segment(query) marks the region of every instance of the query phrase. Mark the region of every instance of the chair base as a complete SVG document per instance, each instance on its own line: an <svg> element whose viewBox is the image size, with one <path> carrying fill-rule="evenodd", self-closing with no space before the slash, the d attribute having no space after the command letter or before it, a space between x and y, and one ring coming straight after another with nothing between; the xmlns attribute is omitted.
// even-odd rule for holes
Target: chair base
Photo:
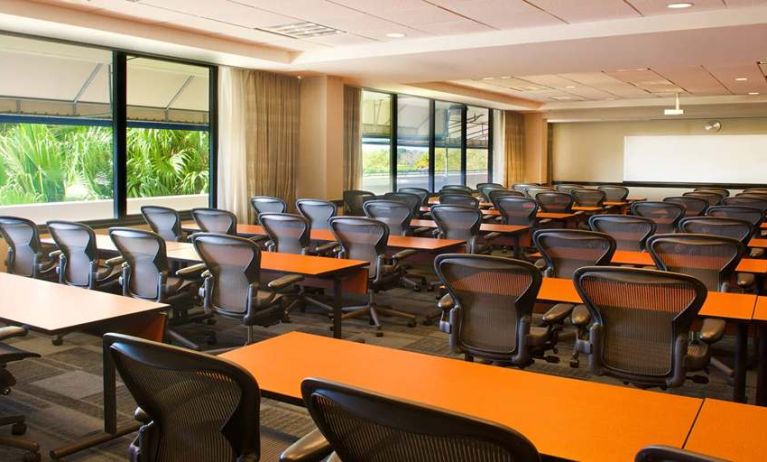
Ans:
<svg viewBox="0 0 767 462"><path fill-rule="evenodd" d="M40 449L39 444L35 442L21 438L16 438L0 436L0 446L10 447L28 451L24 456L24 462L36 462L41 460ZM4 426L11 425L11 431L13 435L21 435L25 434L27 429L24 416L6 416L0 418L0 426Z"/></svg>
<svg viewBox="0 0 767 462"><path fill-rule="evenodd" d="M398 310L390 306L377 304L375 300L374 292L370 292L370 298L367 305L345 307L341 309L345 314L342 315L342 320L354 318L367 314L369 317L369 323L375 327L376 331L375 333L378 338L384 335L381 330L381 326L379 318L379 313L384 315L400 317L408 320L408 327L415 327L417 324L415 315Z"/></svg>

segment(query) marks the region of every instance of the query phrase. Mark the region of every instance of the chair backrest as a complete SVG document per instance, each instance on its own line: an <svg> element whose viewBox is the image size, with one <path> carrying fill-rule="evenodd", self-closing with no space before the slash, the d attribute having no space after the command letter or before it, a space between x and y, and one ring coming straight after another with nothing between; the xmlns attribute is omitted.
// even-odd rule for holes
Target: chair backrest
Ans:
<svg viewBox="0 0 767 462"><path fill-rule="evenodd" d="M662 270L690 275L698 279L711 291L726 291L726 283L732 276L745 251L743 244L737 239L706 234L695 234L679 233L677 234L659 234L648 239L646 246L657 267Z"/></svg>
<svg viewBox="0 0 767 462"><path fill-rule="evenodd" d="M300 199L296 201L296 207L299 213L310 221L313 229L329 229L329 219L335 216L337 212L337 206L332 202L323 200L311 199ZM361 213L364 214L364 209Z"/></svg>
<svg viewBox="0 0 767 462"><path fill-rule="evenodd" d="M237 218L233 213L226 210L210 208L196 208L192 210L192 216L202 232L235 235L237 234Z"/></svg>
<svg viewBox="0 0 767 462"><path fill-rule="evenodd" d="M245 460L257 460L260 453L259 417L260 391L257 383L251 374L239 366L216 356L124 335L110 333L103 336L105 349L112 358L121 378L139 406L151 419L152 423L147 426L143 439L149 447L142 448L141 460L148 462L179 460L210 462Z"/></svg>
<svg viewBox="0 0 767 462"><path fill-rule="evenodd" d="M755 194L743 194L723 199L722 204L729 206L743 206L756 208L762 211L762 213L767 212L767 195Z"/></svg>
<svg viewBox="0 0 767 462"><path fill-rule="evenodd" d="M499 198L508 196L515 197L526 197L524 192L513 190L491 190L488 194L489 199L491 203L495 206L496 203Z"/></svg>
<svg viewBox="0 0 767 462"><path fill-rule="evenodd" d="M537 450L531 442L518 432L496 424L449 412L318 379L303 380L301 387L303 399L315 423L342 461L415 461L508 462L531 462L540 460Z"/></svg>
<svg viewBox="0 0 767 462"><path fill-rule="evenodd" d="M571 279L576 269L586 266L601 265L609 265L616 248L616 240L608 234L593 231L564 229L540 229L533 234L533 242L543 257L547 265L545 272L546 277L564 278Z"/></svg>
<svg viewBox="0 0 767 462"><path fill-rule="evenodd" d="M198 254L212 276L211 293L206 293L206 297L210 302L211 308L229 315L242 316L246 314L251 301L255 303L259 285L261 252L257 244L250 240L244 238L213 233L198 233L193 236L193 244Z"/></svg>
<svg viewBox="0 0 767 462"><path fill-rule="evenodd" d="M754 228L758 228L764 218L764 214L760 209L746 206L723 205L710 207L706 212L707 216L738 219L748 221Z"/></svg>
<svg viewBox="0 0 767 462"><path fill-rule="evenodd" d="M726 462L725 460L695 452L674 447L662 445L653 445L642 448L636 455L633 462Z"/></svg>
<svg viewBox="0 0 767 462"><path fill-rule="evenodd" d="M685 359L690 328L707 295L706 287L695 278L682 274L642 269L615 267L583 267L576 271L574 277L575 286L592 317L593 323L590 329L589 342L592 346L590 361L592 372L601 375L605 374L614 376L641 386L679 386L685 381Z"/></svg>
<svg viewBox="0 0 767 462"><path fill-rule="evenodd" d="M398 192L403 193L415 194L420 198L421 202L421 206L428 206L428 200L431 194L429 190L423 188L413 187L404 187L398 189Z"/></svg>
<svg viewBox="0 0 767 462"><path fill-rule="evenodd" d="M348 216L364 216L363 204L368 200L374 199L377 197L373 192L361 190L345 190L343 194L344 214Z"/></svg>
<svg viewBox="0 0 767 462"><path fill-rule="evenodd" d="M342 250L339 257L369 262L369 277L374 278L378 273L380 264L382 264L382 259L386 254L389 232L389 228L384 222L370 218L345 217L335 217L330 220L330 226L333 233Z"/></svg>
<svg viewBox="0 0 767 462"><path fill-rule="evenodd" d="M130 269L127 276L122 282L124 293L137 298L157 300L161 297L159 284L161 275L167 276L168 265L165 240L158 233L132 228L110 228L108 234Z"/></svg>
<svg viewBox="0 0 767 462"><path fill-rule="evenodd" d="M611 236L615 239L618 250L625 250L640 251L644 249L646 239L650 236L655 233L656 225L651 219L639 216L611 214L599 214L593 215L589 218L589 225L591 230L607 234Z"/></svg>
<svg viewBox="0 0 767 462"><path fill-rule="evenodd" d="M536 187L541 185L537 183L515 183L517 184L513 184L511 189L524 193L526 193L527 189L531 187Z"/></svg>
<svg viewBox="0 0 767 462"><path fill-rule="evenodd" d="M597 189L604 192L606 197L605 198L606 201L615 202L621 202L625 201L629 194L629 189L625 187L621 186L613 185L600 185Z"/></svg>
<svg viewBox="0 0 767 462"><path fill-rule="evenodd" d="M684 216L685 212L684 206L670 202L640 201L632 204L630 208L631 214L649 218L655 222L656 226L656 233L670 233L675 231L678 221Z"/></svg>
<svg viewBox="0 0 767 462"><path fill-rule="evenodd" d="M263 213L285 213L287 210L287 204L281 198L270 196L255 196L250 199L251 205L255 212L257 224L261 224L258 217Z"/></svg>
<svg viewBox="0 0 767 462"><path fill-rule="evenodd" d="M574 200L576 206L593 207L601 207L606 199L606 195L604 191L591 189L575 189L570 192L573 196Z"/></svg>
<svg viewBox="0 0 767 462"><path fill-rule="evenodd" d="M496 203L496 207L500 212L505 224L513 225L532 226L535 222L536 216L538 209L538 203L533 199L508 196L497 199Z"/></svg>
<svg viewBox="0 0 767 462"><path fill-rule="evenodd" d="M391 201L395 201L400 202L405 204L409 207L411 211L412 217L416 217L420 213L421 201L419 196L412 193L400 192L389 192L391 193L386 193L383 197L384 200Z"/></svg>
<svg viewBox="0 0 767 462"><path fill-rule="evenodd" d="M98 253L95 232L88 226L77 222L61 221L49 221L47 224L48 230L62 254L63 259L62 264L59 268L59 277L61 282L78 287L87 287L92 283L91 276L98 259Z"/></svg>
<svg viewBox="0 0 767 462"><path fill-rule="evenodd" d="M696 187L695 189L694 187L694 192L712 192L720 195L724 198L729 197L730 193L728 189L723 188L711 187Z"/></svg>
<svg viewBox="0 0 767 462"><path fill-rule="evenodd" d="M478 208L480 201L476 198L470 195L450 193L440 193L439 198L439 203L446 205L458 205L471 207Z"/></svg>
<svg viewBox="0 0 767 462"><path fill-rule="evenodd" d="M539 204L541 211L552 213L571 213L574 202L573 196L569 194L555 191L549 191L536 194L535 199Z"/></svg>
<svg viewBox="0 0 767 462"><path fill-rule="evenodd" d="M141 213L145 221L155 233L159 234L164 240L171 241L181 241L183 238L180 215L175 209L159 206L141 206Z"/></svg>
<svg viewBox="0 0 767 462"><path fill-rule="evenodd" d="M526 197L533 198L531 199L536 199L537 195L541 193L550 192L556 191L552 188L543 186L533 186L535 187L531 187L527 188L526 193Z"/></svg>
<svg viewBox="0 0 767 462"><path fill-rule="evenodd" d="M497 183L479 183L476 187L479 192L484 200L490 202L489 192L495 190L507 190L504 186Z"/></svg>
<svg viewBox="0 0 767 462"><path fill-rule="evenodd" d="M470 187L461 185L445 185L439 190L440 194L445 193L461 193L471 195L473 191Z"/></svg>
<svg viewBox="0 0 767 462"><path fill-rule="evenodd" d="M480 210L476 208L457 205L444 205L440 204L432 207L432 215L438 227L441 238L464 240L467 244L467 250L470 254L474 252L482 221L482 214Z"/></svg>
<svg viewBox="0 0 767 462"><path fill-rule="evenodd" d="M570 193L574 190L578 189L582 189L585 188L581 185L573 184L557 184L559 185L555 185L555 189L560 192L566 193Z"/></svg>
<svg viewBox="0 0 767 462"><path fill-rule="evenodd" d="M311 225L308 219L298 214L276 213L262 213L259 218L270 239L268 246L270 250L277 252L296 254L303 254L310 244Z"/></svg>
<svg viewBox="0 0 767 462"><path fill-rule="evenodd" d="M689 217L702 215L709 206L708 200L699 197L685 196L671 196L663 199L664 202L679 204L685 208L684 216Z"/></svg>
<svg viewBox="0 0 767 462"><path fill-rule="evenodd" d="M755 193L756 194L762 194L767 195L767 188L763 187L755 187L753 188L744 188L742 192L737 194L738 195Z"/></svg>
<svg viewBox="0 0 767 462"><path fill-rule="evenodd" d="M526 365L532 358L526 343L531 323L532 313L542 279L540 271L530 263L496 256L457 254L441 254L435 260L434 267L437 275L455 302L455 307L450 314L451 324L450 344L454 351L466 353L487 359L511 362L518 365Z"/></svg>
<svg viewBox="0 0 767 462"><path fill-rule="evenodd" d="M683 196L690 197L698 197L704 199L708 202L709 206L714 206L719 204L724 198L724 196L718 193L710 191L695 191L693 192L687 192L683 193Z"/></svg>
<svg viewBox="0 0 767 462"><path fill-rule="evenodd" d="M41 250L41 246L38 228L34 222L25 218L8 216L0 216L0 236L2 236L9 248L6 263L8 273L31 277L37 275L36 266Z"/></svg>
<svg viewBox="0 0 767 462"><path fill-rule="evenodd" d="M388 226L390 235L405 235L409 232L410 222L413 216L411 208L403 202L391 200L373 200L365 203L364 207L365 215L370 218L383 222Z"/></svg>
<svg viewBox="0 0 767 462"><path fill-rule="evenodd" d="M703 234L733 238L739 240L746 246L754 231L752 224L744 220L709 216L701 217L688 217L681 219L678 225L679 231L684 233Z"/></svg>

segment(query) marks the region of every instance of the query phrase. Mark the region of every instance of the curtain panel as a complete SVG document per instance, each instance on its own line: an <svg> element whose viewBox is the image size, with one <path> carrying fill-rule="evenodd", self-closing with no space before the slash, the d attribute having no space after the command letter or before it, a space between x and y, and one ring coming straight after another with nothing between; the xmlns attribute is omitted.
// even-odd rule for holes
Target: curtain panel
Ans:
<svg viewBox="0 0 767 462"><path fill-rule="evenodd" d="M361 123L361 89L355 87L345 86L343 104L344 104L343 133L344 141L343 174L343 184L344 190L358 190L361 186L362 171L361 150L361 135L360 131Z"/></svg>
<svg viewBox="0 0 767 462"><path fill-rule="evenodd" d="M525 126L523 114L512 111L504 111L503 117L504 125L504 146L506 161L506 182L507 186L524 181L525 173L524 169L525 159Z"/></svg>

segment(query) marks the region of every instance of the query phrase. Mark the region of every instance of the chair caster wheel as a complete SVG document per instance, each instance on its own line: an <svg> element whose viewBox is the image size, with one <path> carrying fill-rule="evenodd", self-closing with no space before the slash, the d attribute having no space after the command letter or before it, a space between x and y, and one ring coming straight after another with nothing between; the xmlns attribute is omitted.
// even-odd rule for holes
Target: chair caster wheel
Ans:
<svg viewBox="0 0 767 462"><path fill-rule="evenodd" d="M579 360L570 360L569 364L571 368L579 368Z"/></svg>
<svg viewBox="0 0 767 462"><path fill-rule="evenodd" d="M38 453L34 453L28 452L30 453L26 453L23 457L23 461L26 462L40 462L41 460L41 455Z"/></svg>
<svg viewBox="0 0 767 462"><path fill-rule="evenodd" d="M556 364L560 362L560 358L556 356L552 356L551 355L543 357L545 358L543 359L548 363Z"/></svg>
<svg viewBox="0 0 767 462"><path fill-rule="evenodd" d="M20 436L25 434L27 430L27 425L24 423L16 423L12 425L11 429L11 433L16 436Z"/></svg>
<svg viewBox="0 0 767 462"><path fill-rule="evenodd" d="M53 337L55 338L51 339L51 343L55 346L59 346L63 344L63 338L59 337Z"/></svg>
<svg viewBox="0 0 767 462"><path fill-rule="evenodd" d="M408 320L407 326L412 328L415 327L416 327L417 323L415 320L410 320L409 322Z"/></svg>
<svg viewBox="0 0 767 462"><path fill-rule="evenodd" d="M216 335L208 335L206 339L206 343L209 345L214 345L217 343L217 339Z"/></svg>

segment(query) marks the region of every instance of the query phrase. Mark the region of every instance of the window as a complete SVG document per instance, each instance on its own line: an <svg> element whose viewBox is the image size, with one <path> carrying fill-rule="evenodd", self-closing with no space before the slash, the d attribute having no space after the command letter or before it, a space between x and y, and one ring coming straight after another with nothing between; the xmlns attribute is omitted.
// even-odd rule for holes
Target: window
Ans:
<svg viewBox="0 0 767 462"><path fill-rule="evenodd" d="M368 91L362 91L361 105L362 169L363 170L361 188L379 194L388 192L392 190L390 174L392 146L391 142L392 128L392 96L388 94Z"/></svg>
<svg viewBox="0 0 767 462"><path fill-rule="evenodd" d="M490 111L485 108L469 107L467 108L466 123L466 185L475 188L476 184L489 181L489 166L491 163L490 148Z"/></svg>
<svg viewBox="0 0 767 462"><path fill-rule="evenodd" d="M434 190L437 191L447 184L462 184L461 166L463 111L463 105L436 101L435 106L435 157L434 180Z"/></svg>
<svg viewBox="0 0 767 462"><path fill-rule="evenodd" d="M429 147L431 118L430 101L426 99L407 96L397 96L397 138L396 161L396 188L409 187L417 187L429 189Z"/></svg>

